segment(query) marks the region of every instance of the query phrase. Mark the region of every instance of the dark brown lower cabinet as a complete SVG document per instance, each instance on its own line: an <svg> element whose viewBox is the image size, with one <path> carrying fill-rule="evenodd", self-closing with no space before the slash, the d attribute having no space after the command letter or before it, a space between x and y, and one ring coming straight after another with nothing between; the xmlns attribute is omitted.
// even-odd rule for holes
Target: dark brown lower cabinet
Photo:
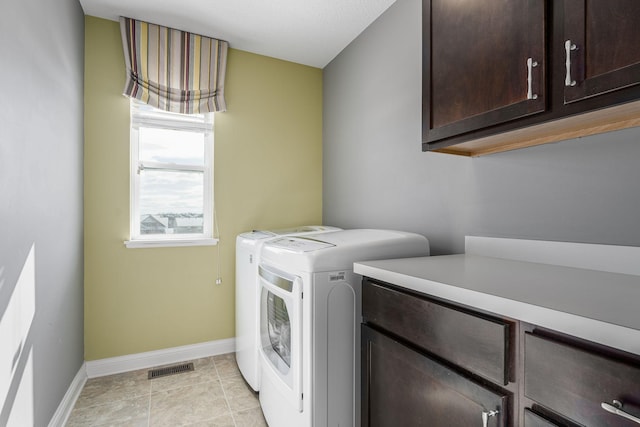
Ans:
<svg viewBox="0 0 640 427"><path fill-rule="evenodd" d="M430 296L403 289L399 286L365 278L362 291L362 309L363 317L361 347L362 383L362 427L475 427L631 427L640 425L640 356L628 353L514 319L500 318L491 313L481 312Z"/></svg>
<svg viewBox="0 0 640 427"><path fill-rule="evenodd" d="M379 427L414 426L444 427L459 426L474 426L503 427L509 425L509 393L487 387L390 337L370 327L362 325L362 342L363 413L362 426Z"/></svg>
<svg viewBox="0 0 640 427"><path fill-rule="evenodd" d="M525 367L524 388L525 396L562 417L557 419L573 420L576 424L592 427L631 427L640 425L640 368L636 365L551 339L526 333L525 340ZM619 405L619 412L614 405Z"/></svg>
<svg viewBox="0 0 640 427"><path fill-rule="evenodd" d="M524 418L524 427L555 427L559 425L557 425L537 414L528 409L525 409Z"/></svg>

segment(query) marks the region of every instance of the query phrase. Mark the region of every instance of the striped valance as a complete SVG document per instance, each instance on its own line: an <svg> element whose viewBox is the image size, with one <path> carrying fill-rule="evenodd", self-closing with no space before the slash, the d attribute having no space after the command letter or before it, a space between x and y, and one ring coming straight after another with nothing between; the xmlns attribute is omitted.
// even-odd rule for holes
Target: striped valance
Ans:
<svg viewBox="0 0 640 427"><path fill-rule="evenodd" d="M227 42L128 18L120 17L120 23L127 74L124 95L134 98L163 110L186 114L193 114L225 111L224 84L228 46Z"/></svg>

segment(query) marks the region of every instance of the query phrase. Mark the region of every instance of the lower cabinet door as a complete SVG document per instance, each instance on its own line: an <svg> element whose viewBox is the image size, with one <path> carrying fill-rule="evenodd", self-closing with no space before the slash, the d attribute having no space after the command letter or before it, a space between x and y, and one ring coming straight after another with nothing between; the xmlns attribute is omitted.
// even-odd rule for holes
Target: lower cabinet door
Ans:
<svg viewBox="0 0 640 427"><path fill-rule="evenodd" d="M470 427L479 426L497 427L509 425L509 393L488 388L438 362L363 324L362 331L362 425L374 427L419 426L440 427L461 426Z"/></svg>
<svg viewBox="0 0 640 427"><path fill-rule="evenodd" d="M558 425L551 422L540 416L528 409L525 409L524 416L524 427L557 427Z"/></svg>

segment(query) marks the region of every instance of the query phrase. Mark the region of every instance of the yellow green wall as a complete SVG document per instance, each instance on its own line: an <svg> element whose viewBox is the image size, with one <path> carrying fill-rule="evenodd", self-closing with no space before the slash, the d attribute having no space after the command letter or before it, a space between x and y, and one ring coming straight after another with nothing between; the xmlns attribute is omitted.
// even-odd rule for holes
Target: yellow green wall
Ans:
<svg viewBox="0 0 640 427"><path fill-rule="evenodd" d="M85 360L94 360L234 337L235 277L235 238L238 233L255 228L281 228L296 225L321 223L322 205L322 70L233 49L229 51L226 85L227 112L215 114L215 197L220 235L220 247L198 247L127 249L123 243L129 237L129 103L122 93L125 71L118 23L93 17L85 17L85 160L84 164L85 254ZM223 283L215 286L219 268Z"/></svg>

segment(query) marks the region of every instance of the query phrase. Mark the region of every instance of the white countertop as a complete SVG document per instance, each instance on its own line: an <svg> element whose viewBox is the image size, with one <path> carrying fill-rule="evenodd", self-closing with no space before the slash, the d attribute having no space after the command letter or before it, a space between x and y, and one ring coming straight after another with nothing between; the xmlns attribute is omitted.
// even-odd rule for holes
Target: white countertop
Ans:
<svg viewBox="0 0 640 427"><path fill-rule="evenodd" d="M354 271L359 274L461 304L579 337L640 355L640 276L513 260L467 254L362 262L354 263Z"/></svg>

